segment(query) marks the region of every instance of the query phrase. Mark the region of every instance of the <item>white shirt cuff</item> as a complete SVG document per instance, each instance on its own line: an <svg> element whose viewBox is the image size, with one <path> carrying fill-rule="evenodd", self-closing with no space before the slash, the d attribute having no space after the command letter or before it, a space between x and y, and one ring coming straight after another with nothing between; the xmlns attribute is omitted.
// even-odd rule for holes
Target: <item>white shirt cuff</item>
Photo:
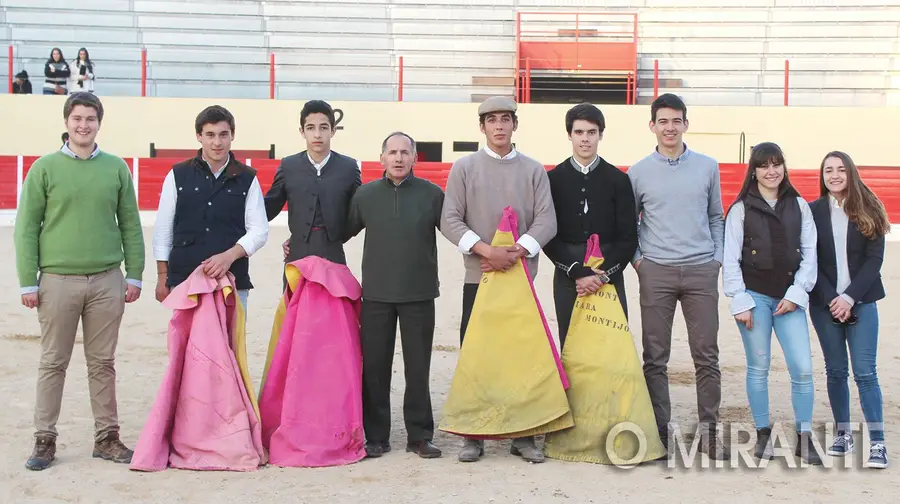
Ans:
<svg viewBox="0 0 900 504"><path fill-rule="evenodd" d="M784 299L792 302L800 308L806 310L808 304L809 298L808 293L801 288L795 285L791 285L787 290Z"/></svg>
<svg viewBox="0 0 900 504"><path fill-rule="evenodd" d="M130 279L126 279L127 283L136 287L139 289L142 289L142 282L138 280Z"/></svg>
<svg viewBox="0 0 900 504"><path fill-rule="evenodd" d="M257 250L256 243L249 235L245 235L237 241L237 245L240 245L244 250L248 258L254 254Z"/></svg>
<svg viewBox="0 0 900 504"><path fill-rule="evenodd" d="M527 234L523 234L519 239L517 243L527 249L529 253L527 256L528 258L532 258L539 254L541 250L541 246L534 238Z"/></svg>
<svg viewBox="0 0 900 504"><path fill-rule="evenodd" d="M471 249L479 240L480 242L480 238L474 231L468 230L463 236L460 240L458 244L458 250L462 253L468 255L472 253Z"/></svg>
<svg viewBox="0 0 900 504"><path fill-rule="evenodd" d="M849 304L851 308L855 305L855 301L853 298L846 294L843 293L839 296L843 299Z"/></svg>
<svg viewBox="0 0 900 504"><path fill-rule="evenodd" d="M750 294L745 291L737 294L733 297L730 305L731 313L733 316L755 308L755 302Z"/></svg>
<svg viewBox="0 0 900 504"><path fill-rule="evenodd" d="M155 260L158 261L168 262L171 250L171 248L155 247L153 250Z"/></svg>
<svg viewBox="0 0 900 504"><path fill-rule="evenodd" d="M22 287L20 290L20 294L22 295L35 293L39 292L39 287L37 286L28 286L26 287Z"/></svg>

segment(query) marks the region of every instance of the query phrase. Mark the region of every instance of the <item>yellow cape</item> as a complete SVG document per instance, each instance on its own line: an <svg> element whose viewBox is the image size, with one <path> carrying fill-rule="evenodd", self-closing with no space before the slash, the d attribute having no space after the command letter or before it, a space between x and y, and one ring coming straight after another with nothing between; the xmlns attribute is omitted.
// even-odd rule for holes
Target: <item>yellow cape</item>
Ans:
<svg viewBox="0 0 900 504"><path fill-rule="evenodd" d="M567 393L574 417L575 428L546 436L544 451L547 457L564 460L623 465L631 465L660 458L666 453L660 440L654 414L641 364L615 286L606 283L596 294L580 297L576 301L562 354L562 361L570 381ZM603 262L595 234L588 248L589 257L586 266L598 269Z"/></svg>
<svg viewBox="0 0 900 504"><path fill-rule="evenodd" d="M448 397L444 405L440 430L472 438L519 438L563 429L574 426L556 358L523 261L504 272L491 272L483 274L473 307ZM492 241L493 246L514 246L514 232L498 230Z"/></svg>

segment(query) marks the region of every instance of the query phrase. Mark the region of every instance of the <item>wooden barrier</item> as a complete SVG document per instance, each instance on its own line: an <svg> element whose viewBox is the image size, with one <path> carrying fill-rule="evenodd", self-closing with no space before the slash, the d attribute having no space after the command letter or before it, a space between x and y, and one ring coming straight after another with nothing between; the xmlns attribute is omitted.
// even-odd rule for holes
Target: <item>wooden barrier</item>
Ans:
<svg viewBox="0 0 900 504"><path fill-rule="evenodd" d="M139 209L147 211L156 210L163 180L172 166L185 158L156 158L125 159L137 180ZM900 167L864 167L859 168L863 179L883 202L887 209L891 222L900 223ZM31 156L0 156L0 209L11 210L17 208L18 192L22 181L37 157ZM738 193L746 173L746 165L725 163L719 165L723 204L725 208L731 205ZM806 200L811 201L819 197L819 186L818 169L794 169L789 170L791 181ZM414 169L416 176L429 180L445 189L452 163L419 162ZM257 175L264 193L271 187L280 159L242 159L257 170ZM361 177L364 184L379 179L384 174L380 162L364 160L361 164ZM620 167L624 172L628 167ZM554 167L548 164L548 170Z"/></svg>

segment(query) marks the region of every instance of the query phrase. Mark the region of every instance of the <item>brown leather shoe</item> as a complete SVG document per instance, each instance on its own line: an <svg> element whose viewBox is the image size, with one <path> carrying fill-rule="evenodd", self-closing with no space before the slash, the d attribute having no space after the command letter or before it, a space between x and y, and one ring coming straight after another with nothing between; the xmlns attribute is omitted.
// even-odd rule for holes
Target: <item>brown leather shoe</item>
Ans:
<svg viewBox="0 0 900 504"><path fill-rule="evenodd" d="M40 471L48 468L55 458L56 447L55 438L51 436L39 436L35 438L35 442L32 454L26 462L26 469L34 471Z"/></svg>
<svg viewBox="0 0 900 504"><path fill-rule="evenodd" d="M118 433L111 433L95 442L93 453L93 457L111 461L118 463L130 463L133 455L133 451L127 447L120 441Z"/></svg>
<svg viewBox="0 0 900 504"><path fill-rule="evenodd" d="M408 452L415 453L422 458L430 459L431 458L439 458L442 454L441 450L434 446L430 440L421 440L419 441L407 443L406 451Z"/></svg>

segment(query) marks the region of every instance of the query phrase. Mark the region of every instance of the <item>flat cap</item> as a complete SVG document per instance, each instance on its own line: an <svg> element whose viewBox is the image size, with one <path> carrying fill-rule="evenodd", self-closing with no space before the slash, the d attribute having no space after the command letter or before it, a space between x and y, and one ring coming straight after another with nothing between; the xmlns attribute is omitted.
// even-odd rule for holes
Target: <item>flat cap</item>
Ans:
<svg viewBox="0 0 900 504"><path fill-rule="evenodd" d="M494 96L486 99L478 108L478 115L481 116L485 114L497 112L515 112L517 109L517 104L511 97L501 96Z"/></svg>

